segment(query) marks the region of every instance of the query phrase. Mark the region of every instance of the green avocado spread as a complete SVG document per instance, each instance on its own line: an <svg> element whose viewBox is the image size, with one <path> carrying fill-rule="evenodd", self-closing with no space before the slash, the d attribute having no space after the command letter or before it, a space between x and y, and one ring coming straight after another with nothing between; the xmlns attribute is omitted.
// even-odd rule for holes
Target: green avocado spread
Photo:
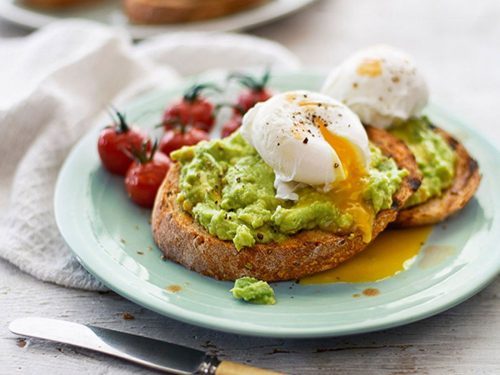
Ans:
<svg viewBox="0 0 500 375"><path fill-rule="evenodd" d="M252 277L243 277L236 280L233 288L230 290L234 298L244 300L244 301L256 304L275 304L276 302L274 291L270 285L266 282L257 279Z"/></svg>
<svg viewBox="0 0 500 375"><path fill-rule="evenodd" d="M327 194L310 187L301 188L297 192L299 197L297 201L289 201L276 198L274 184L275 175L271 167L264 162L253 147L248 144L238 132L227 138L201 142L197 146L185 147L172 153L171 158L181 163L181 172L177 199L182 208L187 212L212 235L222 240L232 240L237 250L252 246L256 243L280 242L298 231L318 228L339 233L351 233L355 225L353 218L349 213L341 211ZM375 214L381 210L391 207L393 194L397 191L407 171L399 169L393 159L385 157L378 148L371 146L371 161L362 198L371 205Z"/></svg>
<svg viewBox="0 0 500 375"><path fill-rule="evenodd" d="M435 132L431 123L425 116L420 118L413 118L401 124L390 129L391 133L406 143L415 156L418 166L422 173L423 177L421 186L410 199L406 202L405 206L408 207L422 203L436 196L440 196L444 189L448 188L452 183L454 178L456 157L455 152L448 144L445 139Z"/></svg>

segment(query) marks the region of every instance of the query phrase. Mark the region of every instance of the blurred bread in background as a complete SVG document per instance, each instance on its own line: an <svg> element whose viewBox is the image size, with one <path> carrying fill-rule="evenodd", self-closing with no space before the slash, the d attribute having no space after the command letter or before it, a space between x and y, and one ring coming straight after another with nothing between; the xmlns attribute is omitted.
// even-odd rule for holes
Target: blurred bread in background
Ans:
<svg viewBox="0 0 500 375"><path fill-rule="evenodd" d="M103 0L24 0L24 3L30 6L38 7L43 8L62 8L67 7L84 4L94 2L99 2Z"/></svg>
<svg viewBox="0 0 500 375"><path fill-rule="evenodd" d="M178 23L203 20L220 17L261 5L269 0L124 0L125 11L130 20L135 23L149 24Z"/></svg>
<svg viewBox="0 0 500 375"><path fill-rule="evenodd" d="M256 7L271 0L123 0L124 11L131 22L141 24L154 24L177 23L205 20L225 16L254 7ZM22 0L26 5L40 8L57 9L106 1L108 0Z"/></svg>

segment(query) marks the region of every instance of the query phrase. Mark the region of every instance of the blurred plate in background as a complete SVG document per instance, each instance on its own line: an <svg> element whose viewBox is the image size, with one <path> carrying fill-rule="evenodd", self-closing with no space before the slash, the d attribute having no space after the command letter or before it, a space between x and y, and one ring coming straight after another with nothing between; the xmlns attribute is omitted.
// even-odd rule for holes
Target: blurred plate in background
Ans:
<svg viewBox="0 0 500 375"><path fill-rule="evenodd" d="M107 1L101 4L91 5L56 11L52 10L42 10L26 6L19 0L1 0L0 5L0 16L12 22L34 29L42 27L59 19L72 18L79 18L96 21L124 28L136 39L141 39L168 32L187 31L200 31L219 32L240 30L267 23L295 12L314 2L316 0L274 0L261 6L227 16L207 21L164 25L132 25L123 12L120 0Z"/></svg>

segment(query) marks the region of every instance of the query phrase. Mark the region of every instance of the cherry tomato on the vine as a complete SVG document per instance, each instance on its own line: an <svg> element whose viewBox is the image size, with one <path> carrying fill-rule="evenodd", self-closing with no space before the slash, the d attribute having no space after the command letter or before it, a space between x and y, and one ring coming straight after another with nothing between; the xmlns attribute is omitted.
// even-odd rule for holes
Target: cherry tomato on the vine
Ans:
<svg viewBox="0 0 500 375"><path fill-rule="evenodd" d="M102 130L98 139L98 152L103 165L106 169L112 173L120 175L124 175L133 161L131 154L132 149L139 149L145 141L149 149L150 143L147 134L140 129L128 125L125 118L125 115L118 111L114 112L119 121L114 121L113 125L107 127Z"/></svg>
<svg viewBox="0 0 500 375"><path fill-rule="evenodd" d="M125 181L126 191L133 202L143 207L152 208L155 200L156 195L172 163L169 157L160 152L156 152L156 142L152 150L148 152L144 146L140 151L133 151L136 159L130 166L126 174Z"/></svg>
<svg viewBox="0 0 500 375"><path fill-rule="evenodd" d="M215 105L201 95L203 90L212 89L210 90L220 91L219 88L211 84L199 84L191 87L186 91L181 100L171 105L165 110L162 123L165 130L170 130L180 125L193 127L208 132L213 128L215 120Z"/></svg>
<svg viewBox="0 0 500 375"><path fill-rule="evenodd" d="M263 102L269 99L273 95L266 89L261 90L247 89L241 92L237 100L237 107L242 109L241 110L245 113L256 104L260 102Z"/></svg>
<svg viewBox="0 0 500 375"><path fill-rule="evenodd" d="M199 129L194 128L188 129L182 127L175 129L167 130L164 135L161 139L160 144L160 149L164 154L168 155L172 152L184 146L191 146L196 144L204 140L209 140L209 134Z"/></svg>
<svg viewBox="0 0 500 375"><path fill-rule="evenodd" d="M257 103L268 100L272 95L267 86L270 76L269 70L268 69L260 79L251 76L238 73L231 74L228 78L230 80L235 79L246 88L238 97L236 105L234 108L234 113L239 112L240 114L244 114Z"/></svg>
<svg viewBox="0 0 500 375"><path fill-rule="evenodd" d="M242 117L241 114L237 113L233 113L232 117L223 125L221 132L221 137L223 138L227 137L237 130L238 130L241 125L242 121Z"/></svg>

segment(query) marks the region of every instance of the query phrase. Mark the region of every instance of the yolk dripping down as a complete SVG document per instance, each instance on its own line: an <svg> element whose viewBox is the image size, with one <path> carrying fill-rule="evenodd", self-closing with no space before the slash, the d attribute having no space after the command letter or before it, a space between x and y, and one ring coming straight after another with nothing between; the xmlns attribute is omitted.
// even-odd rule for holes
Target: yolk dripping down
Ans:
<svg viewBox="0 0 500 375"><path fill-rule="evenodd" d="M323 137L336 152L342 164L346 179L334 184L332 189L329 193L333 202L343 211L347 212L352 216L356 227L361 231L364 243L370 242L372 237L372 228L375 215L373 209L363 198L363 193L366 182L363 178L367 173L362 161L360 153L351 142L344 138L336 135L328 131L326 124L321 118L316 117L314 120L315 124L319 129ZM340 166L331 166L334 168Z"/></svg>

